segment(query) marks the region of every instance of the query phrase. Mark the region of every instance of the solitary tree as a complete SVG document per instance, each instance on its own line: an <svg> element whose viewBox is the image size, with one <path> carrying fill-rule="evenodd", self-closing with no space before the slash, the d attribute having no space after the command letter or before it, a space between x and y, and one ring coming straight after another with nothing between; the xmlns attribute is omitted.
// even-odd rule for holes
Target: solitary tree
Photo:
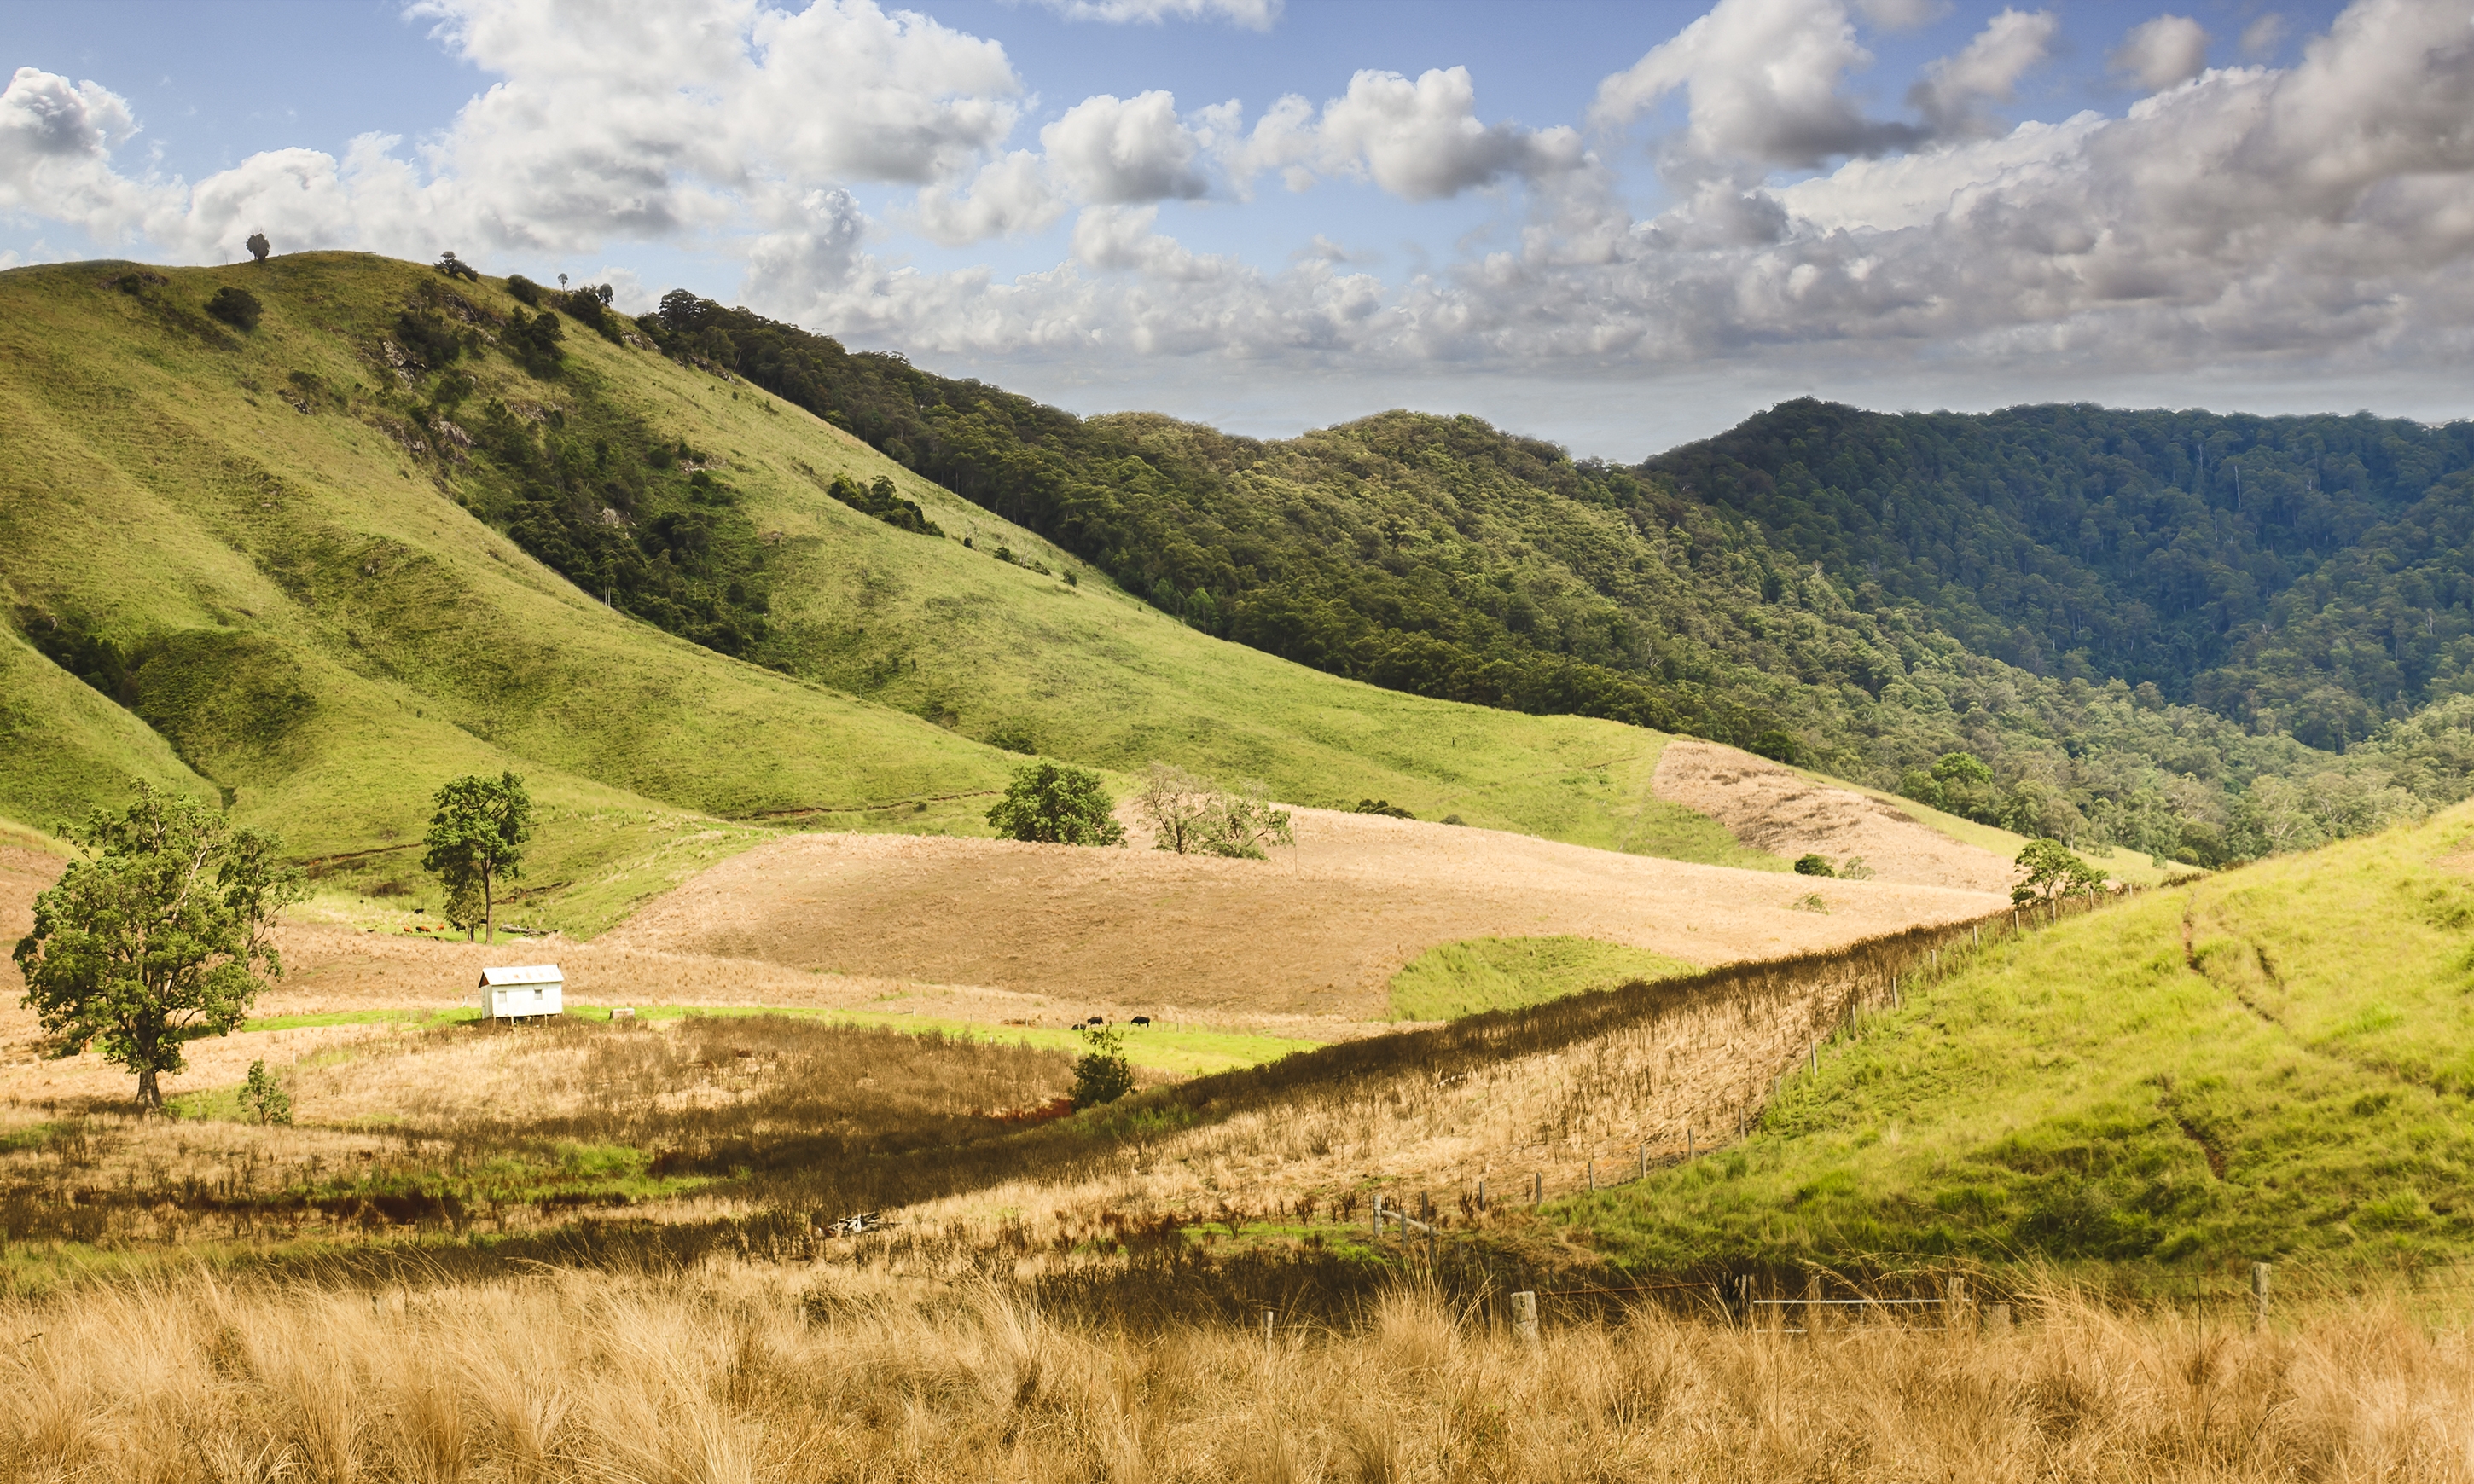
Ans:
<svg viewBox="0 0 2474 1484"><path fill-rule="evenodd" d="M1044 760L1034 760L1015 770L1005 796L986 813L987 823L1007 838L1028 842L1099 846L1121 845L1125 831L1113 816L1113 802L1097 774Z"/></svg>
<svg viewBox="0 0 2474 1484"><path fill-rule="evenodd" d="M2092 889L2103 884L2104 874L2088 864L2054 839L2030 840L2016 858L2015 865L2025 874L2013 891L2014 901L2049 900L2071 891Z"/></svg>
<svg viewBox="0 0 2474 1484"><path fill-rule="evenodd" d="M521 778L507 771L497 781L471 775L449 781L434 797L435 809L427 834L424 869L437 875L451 898L477 886L480 898L479 921L487 942L495 943L495 894L498 882L520 876L523 845L532 833L531 802Z"/></svg>
<svg viewBox="0 0 2474 1484"><path fill-rule="evenodd" d="M262 231L254 231L244 244L252 255L255 262L263 263L271 252L271 244Z"/></svg>
<svg viewBox="0 0 2474 1484"><path fill-rule="evenodd" d="M1155 849L1182 854L1202 850L1220 792L1208 781L1174 764L1156 760L1149 765L1141 793L1137 796L1137 808L1153 831Z"/></svg>
<svg viewBox="0 0 2474 1484"><path fill-rule="evenodd" d="M1265 783L1249 780L1241 791L1219 793L1210 830L1202 848L1210 853L1235 858L1265 859L1267 846L1296 846L1289 811L1272 807Z"/></svg>
<svg viewBox="0 0 2474 1484"><path fill-rule="evenodd" d="M184 1071L183 1042L198 1034L225 1035L240 1023L267 977L280 977L280 963L268 933L277 912L303 895L299 874L279 864L280 841L271 834L233 828L227 817L187 797L160 794L141 784L136 798L119 811L98 809L70 832L83 853L36 902L34 930L19 942L12 955L27 987L22 1003L35 1011L60 1055L73 1055L99 1041L104 1057L136 1074L140 1109L161 1110L160 1074Z"/></svg>

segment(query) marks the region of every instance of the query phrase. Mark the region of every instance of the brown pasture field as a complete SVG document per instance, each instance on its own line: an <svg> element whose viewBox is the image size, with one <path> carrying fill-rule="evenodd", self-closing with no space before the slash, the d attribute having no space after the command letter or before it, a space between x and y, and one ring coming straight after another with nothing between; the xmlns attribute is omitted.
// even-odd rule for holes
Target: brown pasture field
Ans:
<svg viewBox="0 0 2474 1484"><path fill-rule="evenodd" d="M1733 748L1681 737L1663 749L1652 784L1655 796L1715 818L1747 846L1791 860L1809 852L1822 854L1835 866L1858 856L1875 872L1875 879L2005 895L2018 874L2010 861L1915 821L1888 802L1850 790L1816 784L1786 768Z"/></svg>
<svg viewBox="0 0 2474 1484"><path fill-rule="evenodd" d="M1386 1015L1389 979L1429 946L1473 937L1571 935L1621 943L1703 966L1826 949L1909 926L1965 921L2007 903L1992 892L1897 881L1831 881L1608 852L1502 832L1305 808L1294 811L1298 845L1252 862L1149 850L1140 837L1117 850L947 838L811 834L788 837L717 865L643 909L599 942L626 951L712 956L856 975L997 988L1073 1003L1086 997L1139 1011L1232 1011L1372 1021Z"/></svg>

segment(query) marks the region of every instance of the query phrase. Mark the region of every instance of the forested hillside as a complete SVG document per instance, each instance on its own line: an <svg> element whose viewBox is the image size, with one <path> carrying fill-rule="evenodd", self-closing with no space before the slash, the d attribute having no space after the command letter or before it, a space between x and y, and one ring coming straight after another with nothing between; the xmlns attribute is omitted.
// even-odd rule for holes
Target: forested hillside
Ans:
<svg viewBox="0 0 2474 1484"><path fill-rule="evenodd" d="M1720 437L1654 458L1642 467L1691 497L1753 518L1782 546L1856 587L1860 601L1912 600L1970 647L2039 674L2122 678L2264 730L2287 730L2314 748L2341 749L2431 700L2474 686L2474 421L2436 427L2368 416L2266 418L2065 406L2022 407L1989 415L1883 415L1805 399L1776 407Z"/></svg>
<svg viewBox="0 0 2474 1484"><path fill-rule="evenodd" d="M1630 469L1586 461L1468 419L1395 413L1269 443L1140 414L1084 419L974 381L954 380L681 291L638 323L675 357L738 374L834 422L990 512L1036 530L1190 625L1327 671L1422 694L1540 712L1577 712L1705 735L1909 794L2023 832L2122 845L2213 865L2349 834L2462 796L2466 782L2465 704L2409 723L2410 697L2359 664L2299 692L2363 682L2314 704L2343 718L2299 741L2277 705L2241 711L2190 704L2203 651L2193 639L2182 683L2156 659L2206 607L2145 618L2129 597L2107 621L2136 634L2144 669L2062 651L1992 610L2063 590L2033 552L1976 537L1951 578L1991 588L1976 608L1913 568L1895 586L1815 538L1804 511L1704 497L1710 464ZM2260 455L2264 494L2321 541L2391 530L2370 516L2422 471L2446 488L2417 498L2431 531L2462 507L2463 440L2418 433L2404 450L2316 496L2292 467ZM2157 559L2123 537L2122 560L2165 575L2188 564L2216 578L2185 539ZM2315 584L2388 559L2351 550L2342 561L2311 558ZM2287 538L2258 560L2298 570L2309 549ZM2328 419L2356 431L2347 470L2372 467L2359 419ZM1970 497L1953 487L1945 520L1959 524ZM2463 634L2432 613L2432 639ZM2241 447L2286 447L2258 434ZM2280 603L2306 590L2288 576Z"/></svg>

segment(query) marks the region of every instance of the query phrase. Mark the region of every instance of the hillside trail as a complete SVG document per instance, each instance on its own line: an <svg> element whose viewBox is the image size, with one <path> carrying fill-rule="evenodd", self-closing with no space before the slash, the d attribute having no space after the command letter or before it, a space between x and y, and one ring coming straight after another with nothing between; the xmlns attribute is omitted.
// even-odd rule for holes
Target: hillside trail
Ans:
<svg viewBox="0 0 2474 1484"><path fill-rule="evenodd" d="M708 955L841 973L998 988L1071 1003L1079 996L1152 1013L1209 1010L1376 1020L1388 1015L1389 979L1428 947L1467 938L1574 935L1632 945L1702 966L1828 948L1911 926L1966 920L2006 904L2006 897L1937 885L1824 880L1610 852L1495 831L1301 807L1293 811L1298 845L1255 862L1152 850L1138 830L1124 850L951 838L821 834L788 837L716 865L641 910L598 942L629 950Z"/></svg>
<svg viewBox="0 0 2474 1484"><path fill-rule="evenodd" d="M1910 818L1891 803L1856 791L1816 783L1781 765L1730 747L1680 737L1663 749L1652 783L1654 796L1718 819L1743 845L1790 860L1817 852L1837 867L1857 856L1875 873L1872 879L1998 895L2004 900L2019 873L2012 863L1990 851L1960 842Z"/></svg>

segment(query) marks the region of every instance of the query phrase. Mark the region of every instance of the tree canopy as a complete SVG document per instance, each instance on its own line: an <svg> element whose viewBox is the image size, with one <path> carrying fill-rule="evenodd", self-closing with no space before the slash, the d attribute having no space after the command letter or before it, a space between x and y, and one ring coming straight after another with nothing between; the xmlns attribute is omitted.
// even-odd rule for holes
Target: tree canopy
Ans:
<svg viewBox="0 0 2474 1484"><path fill-rule="evenodd" d="M195 800L144 787L120 811L98 809L70 832L83 853L36 902L34 927L12 953L27 987L24 997L61 1055L74 1054L97 1042L106 1059L137 1074L137 1103L150 1112L162 1108L159 1076L185 1070L183 1041L196 1035L225 1035L241 1023L266 978L280 977L280 959L267 933L280 908L303 896L300 875L280 863L281 841L271 834L232 827L228 818Z"/></svg>
<svg viewBox="0 0 2474 1484"><path fill-rule="evenodd" d="M1040 758L1017 768L1003 798L986 813L987 823L1007 838L1027 842L1095 846L1122 845L1125 832L1113 816L1114 803L1098 774Z"/></svg>
<svg viewBox="0 0 2474 1484"><path fill-rule="evenodd" d="M532 803L521 778L507 771L496 781L475 776L459 777L441 787L434 799L434 811L427 833L423 868L439 877L452 899L477 890L480 901L479 921L486 941L495 943L495 909L497 884L520 876L524 844L532 833ZM469 906L458 909L469 923Z"/></svg>

